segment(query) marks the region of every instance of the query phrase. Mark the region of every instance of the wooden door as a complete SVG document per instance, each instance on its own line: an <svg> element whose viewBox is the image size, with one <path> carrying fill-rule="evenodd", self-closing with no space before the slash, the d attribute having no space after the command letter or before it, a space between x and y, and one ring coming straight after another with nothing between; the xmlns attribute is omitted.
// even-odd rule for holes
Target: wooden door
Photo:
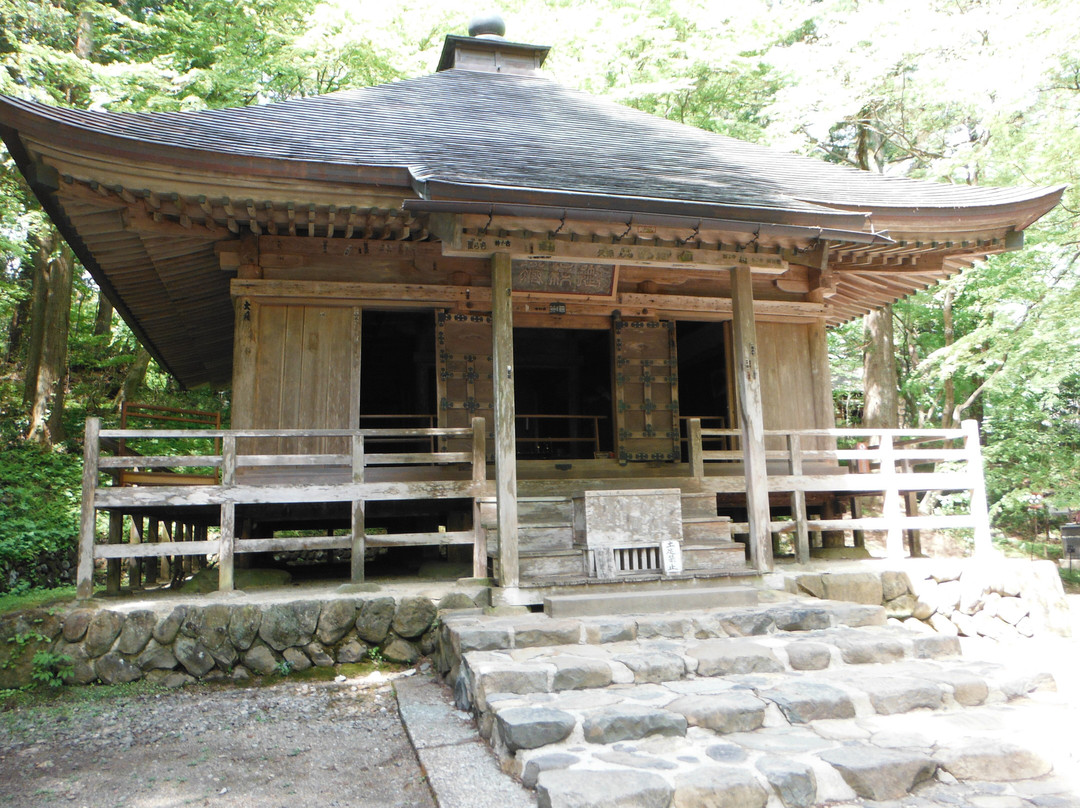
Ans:
<svg viewBox="0 0 1080 808"><path fill-rule="evenodd" d="M648 461L678 461L680 457L677 361L674 322L626 319L615 316L614 321L614 382L617 455L620 463Z"/></svg>
<svg viewBox="0 0 1080 808"><path fill-rule="evenodd" d="M494 429L494 397L492 373L492 321L489 315L450 314L439 310L436 314L436 330L438 425L445 428L469 428L473 417L484 417L488 434ZM444 451L467 451L471 445L470 439L442 440ZM493 441L488 441L489 458L493 457Z"/></svg>

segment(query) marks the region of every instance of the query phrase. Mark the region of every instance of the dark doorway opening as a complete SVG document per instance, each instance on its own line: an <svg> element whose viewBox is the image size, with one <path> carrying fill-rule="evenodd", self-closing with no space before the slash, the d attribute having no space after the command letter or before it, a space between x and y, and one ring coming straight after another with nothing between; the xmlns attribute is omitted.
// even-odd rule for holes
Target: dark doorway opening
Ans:
<svg viewBox="0 0 1080 808"><path fill-rule="evenodd" d="M362 314L361 343L361 395L360 422L361 428L435 427L436 406L435 379L435 338L433 314L429 311L374 311L365 309Z"/></svg>
<svg viewBox="0 0 1080 808"><path fill-rule="evenodd" d="M700 418L705 428L728 428L732 426L728 362L728 331L722 322L705 322L679 321L676 325L676 338L678 362L680 414L682 418L681 432L685 439L687 418ZM729 448L725 446L714 445L708 448Z"/></svg>
<svg viewBox="0 0 1080 808"><path fill-rule="evenodd" d="M607 330L573 330L538 328L519 328L514 331L515 389L517 420L517 451L519 459L577 459L607 456L613 451L612 414L611 335Z"/></svg>

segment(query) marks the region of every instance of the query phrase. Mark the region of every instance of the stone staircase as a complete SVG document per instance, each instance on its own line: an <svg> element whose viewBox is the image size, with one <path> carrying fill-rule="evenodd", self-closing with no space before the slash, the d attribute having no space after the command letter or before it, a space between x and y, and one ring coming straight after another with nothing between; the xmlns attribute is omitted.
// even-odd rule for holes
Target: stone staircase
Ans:
<svg viewBox="0 0 1080 808"><path fill-rule="evenodd" d="M536 790L540 806L577 806L801 808L835 802L914 800L903 805L972 805L987 808L1024 808L1080 805L1044 756L1014 743L1015 706L1034 702L1056 686L1052 677L1018 663L1008 667L961 658L958 638L887 624L882 607L793 598L778 603L650 615L612 615L555 620L539 613L500 618L458 613L445 616L439 662L448 672L459 708L474 712L481 730L508 771Z"/></svg>
<svg viewBox="0 0 1080 808"><path fill-rule="evenodd" d="M574 507L572 497L518 497L518 516L519 573L522 584L572 582L588 579L585 548L574 540ZM717 515L715 496L711 494L683 494L681 498L683 537L682 547L684 568L687 573L745 569L745 547L731 539L731 519ZM481 499L480 504L481 527L485 532L488 556L491 560L496 578L499 574L497 517L494 499Z"/></svg>

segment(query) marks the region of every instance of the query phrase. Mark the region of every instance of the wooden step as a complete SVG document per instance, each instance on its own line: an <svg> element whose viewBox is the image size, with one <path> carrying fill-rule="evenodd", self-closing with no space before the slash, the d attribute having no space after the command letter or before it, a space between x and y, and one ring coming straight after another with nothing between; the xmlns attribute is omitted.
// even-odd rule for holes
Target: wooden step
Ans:
<svg viewBox="0 0 1080 808"><path fill-rule="evenodd" d="M687 571L709 571L731 569L743 569L747 567L744 545L733 542L729 542L722 546L712 545L683 545L683 568Z"/></svg>
<svg viewBox="0 0 1080 808"><path fill-rule="evenodd" d="M628 591L620 593L582 594L550 597L544 598L544 611L550 617L556 618L619 614L668 612L683 610L696 610L734 606L748 606L757 604L757 592L751 587L722 586L713 588L700 587L696 589L646 592L638 591Z"/></svg>
<svg viewBox="0 0 1080 808"><path fill-rule="evenodd" d="M683 520L698 518L715 518L717 514L716 494L711 493L683 493L681 497Z"/></svg>
<svg viewBox="0 0 1080 808"><path fill-rule="evenodd" d="M518 526L518 541L519 553L526 552L540 552L569 550L573 549L573 529L569 526ZM497 528L485 528L487 540L487 549L489 557L498 555L499 541Z"/></svg>
<svg viewBox="0 0 1080 808"><path fill-rule="evenodd" d="M563 550L543 553L525 552L519 554L519 577L522 582L582 578L584 574L584 554L578 550ZM496 556L493 562L495 576L499 577L500 569L499 560Z"/></svg>
<svg viewBox="0 0 1080 808"><path fill-rule="evenodd" d="M573 503L569 497L523 497L518 499L518 526L550 527L573 526ZM479 499L481 524L484 528L497 528L497 512L495 500L491 498Z"/></svg>
<svg viewBox="0 0 1080 808"><path fill-rule="evenodd" d="M683 536L684 542L700 543L730 541L732 532L731 528L732 524L730 518L716 516L712 517L683 518Z"/></svg>

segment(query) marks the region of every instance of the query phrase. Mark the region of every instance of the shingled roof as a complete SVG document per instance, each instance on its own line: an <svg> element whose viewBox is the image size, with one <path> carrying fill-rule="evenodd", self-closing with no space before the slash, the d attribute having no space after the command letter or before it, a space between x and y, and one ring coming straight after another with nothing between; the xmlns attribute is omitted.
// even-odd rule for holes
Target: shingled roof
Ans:
<svg viewBox="0 0 1080 808"><path fill-rule="evenodd" d="M833 244L838 267L849 267L829 305L829 322L841 322L947 276L970 260L1017 245L1017 234L1057 204L1063 189L968 187L881 176L766 148L672 122L561 86L532 70L504 72L457 68L450 48L469 41L450 36L440 72L407 81L260 106L186 112L132 114L65 109L0 95L0 133L43 205L93 276L156 359L185 385L228 381L231 366L233 313L227 277L213 247L245 230L327 236L431 240L426 224L433 203L458 205L458 210L517 205L600 221L626 221L624 214L702 221L735 223L749 239L773 226L770 250L803 248L820 238ZM478 39L476 47L537 55L537 67L546 48Z"/></svg>
<svg viewBox="0 0 1080 808"><path fill-rule="evenodd" d="M1019 230L1054 204L1061 189L969 187L884 176L795 155L682 125L558 85L547 77L448 70L415 79L261 106L187 112L125 114L55 108L10 97L0 100L6 124L37 131L58 126L102 138L121 151L125 143L196 153L267 161L358 168L395 169L424 198L463 196L495 201L581 196L589 206L714 215L816 226L852 225L862 220L850 214L915 209L930 215L976 207L1011 208L1035 202L1030 216L1016 223Z"/></svg>

